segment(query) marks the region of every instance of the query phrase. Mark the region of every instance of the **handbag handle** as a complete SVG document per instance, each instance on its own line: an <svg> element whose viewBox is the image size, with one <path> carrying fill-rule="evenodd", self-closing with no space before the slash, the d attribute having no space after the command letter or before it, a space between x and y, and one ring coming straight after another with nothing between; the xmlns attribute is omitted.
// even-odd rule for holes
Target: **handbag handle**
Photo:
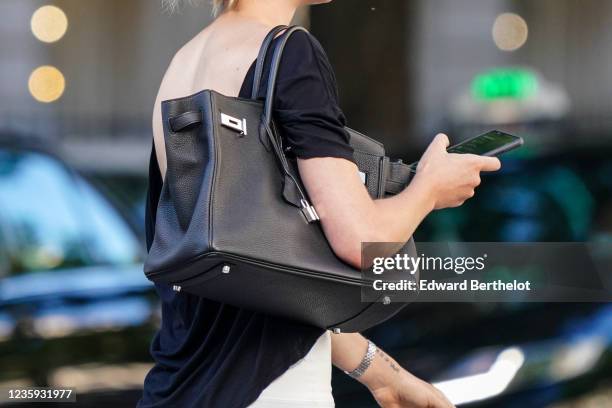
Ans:
<svg viewBox="0 0 612 408"><path fill-rule="evenodd" d="M290 26L279 40L274 50L268 79L267 90L264 108L264 118L268 126L272 121L272 116L275 87L278 72L284 48L291 35L298 31L302 31L308 33L306 29L300 26Z"/></svg>
<svg viewBox="0 0 612 408"><path fill-rule="evenodd" d="M264 133L266 134L274 152L281 170L284 175L283 186L283 198L288 202L301 209L306 219L309 223L319 221L319 217L314 207L310 204L307 196L298 180L299 178L290 166L285 155L282 145L282 141L273 125L272 118L273 103L276 81L284 48L291 35L297 31L303 31L307 33L307 30L299 26L292 26L287 28L278 41L275 47L271 62L267 86L265 103L260 124L260 134Z"/></svg>
<svg viewBox="0 0 612 408"><path fill-rule="evenodd" d="M265 61L271 44L275 37L282 31L288 27L284 25L278 25L270 30L264 39L261 46L257 57L253 83L251 95L251 99L257 99L258 94L261 83Z"/></svg>

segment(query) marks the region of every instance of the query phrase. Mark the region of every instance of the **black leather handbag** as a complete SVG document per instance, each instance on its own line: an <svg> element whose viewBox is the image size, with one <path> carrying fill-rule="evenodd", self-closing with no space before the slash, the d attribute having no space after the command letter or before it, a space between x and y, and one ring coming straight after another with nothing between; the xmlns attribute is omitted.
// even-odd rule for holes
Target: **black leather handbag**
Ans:
<svg viewBox="0 0 612 408"><path fill-rule="evenodd" d="M267 52L274 37L282 30L287 29L277 41L272 58L265 101L224 96L212 90L204 90L194 95L162 102L167 169L156 214L155 234L144 268L146 276L152 281L170 284L178 293L183 291L228 304L295 320L323 328L347 332L361 331L380 323L398 312L406 304L383 302L361 302L362 285L372 285L361 272L341 261L333 252L322 231L316 210L310 203L294 163L285 156L281 140L272 119L275 82L284 46L292 33L303 27L276 27L265 39L256 64L253 97L257 94ZM410 169L399 162L393 163L386 157L383 145L349 128L356 163L369 192L374 199L399 192L409 181ZM411 240L402 250L415 251Z"/></svg>

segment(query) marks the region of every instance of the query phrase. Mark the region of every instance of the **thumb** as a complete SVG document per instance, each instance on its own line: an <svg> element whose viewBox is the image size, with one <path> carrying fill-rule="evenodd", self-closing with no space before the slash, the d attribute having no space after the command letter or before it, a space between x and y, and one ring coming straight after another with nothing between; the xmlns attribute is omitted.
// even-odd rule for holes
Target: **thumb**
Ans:
<svg viewBox="0 0 612 408"><path fill-rule="evenodd" d="M439 133L441 134L436 135L432 141L429 145L426 150L425 155L432 152L432 151L439 152L437 151L445 152L449 144L449 140L447 136L445 134Z"/></svg>
<svg viewBox="0 0 612 408"><path fill-rule="evenodd" d="M443 133L440 133L436 135L432 143L436 143L440 144L446 149L449 145L450 144L449 139L447 135Z"/></svg>

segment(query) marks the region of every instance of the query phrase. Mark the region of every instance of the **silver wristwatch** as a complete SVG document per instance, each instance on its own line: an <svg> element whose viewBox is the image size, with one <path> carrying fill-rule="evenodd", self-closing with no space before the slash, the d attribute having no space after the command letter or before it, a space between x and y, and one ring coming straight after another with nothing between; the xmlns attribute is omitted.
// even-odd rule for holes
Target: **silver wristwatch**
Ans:
<svg viewBox="0 0 612 408"><path fill-rule="evenodd" d="M368 345L366 353L363 358L358 367L352 371L346 371L344 372L353 378L357 379L362 376L369 367L374 359L377 348L375 344L368 339Z"/></svg>

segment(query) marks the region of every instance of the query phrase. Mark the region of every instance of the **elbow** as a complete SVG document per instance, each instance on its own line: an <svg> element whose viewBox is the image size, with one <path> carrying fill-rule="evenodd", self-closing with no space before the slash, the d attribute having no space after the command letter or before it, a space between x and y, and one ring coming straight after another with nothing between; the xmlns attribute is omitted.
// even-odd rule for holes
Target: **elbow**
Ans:
<svg viewBox="0 0 612 408"><path fill-rule="evenodd" d="M330 243L336 256L349 265L357 269L362 269L363 265L363 250L362 248L364 243L388 242L389 238L383 233L374 229L365 229L358 231L351 231L350 233L344 234L342 238L337 240L331 240Z"/></svg>
<svg viewBox="0 0 612 408"><path fill-rule="evenodd" d="M362 263L361 244L357 245L346 245L338 247L332 247L336 256L346 263L354 268L358 269L362 269Z"/></svg>

